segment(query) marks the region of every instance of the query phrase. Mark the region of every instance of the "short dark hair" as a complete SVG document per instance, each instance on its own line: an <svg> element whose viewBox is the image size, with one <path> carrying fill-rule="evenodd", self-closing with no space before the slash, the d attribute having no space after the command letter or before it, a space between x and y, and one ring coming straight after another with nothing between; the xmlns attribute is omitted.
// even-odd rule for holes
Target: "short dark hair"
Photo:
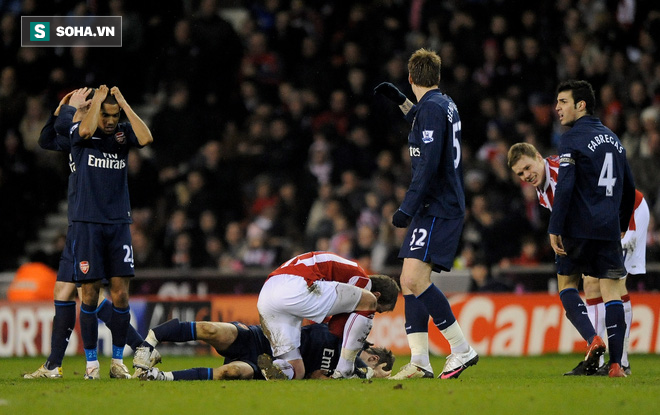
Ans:
<svg viewBox="0 0 660 415"><path fill-rule="evenodd" d="M114 95L111 94L109 90L108 93L102 104L117 105L118 105L118 103Z"/></svg>
<svg viewBox="0 0 660 415"><path fill-rule="evenodd" d="M408 64L408 70L413 83L416 85L424 87L436 87L439 85L441 74L441 58L433 51L422 48L414 52L409 59Z"/></svg>
<svg viewBox="0 0 660 415"><path fill-rule="evenodd" d="M395 361L395 357L391 350L384 348L380 347L370 346L365 351L379 357L379 364L386 363L382 370L388 371L392 370Z"/></svg>
<svg viewBox="0 0 660 415"><path fill-rule="evenodd" d="M369 275L372 284L371 289L372 292L379 292L380 296L378 299L378 303L385 309L393 309L396 304L400 290L398 283L392 278L386 275L378 274L373 275Z"/></svg>
<svg viewBox="0 0 660 415"><path fill-rule="evenodd" d="M559 84L557 88L557 94L564 91L571 91L575 106L580 101L585 101L585 107L587 115L593 115L595 110L595 93L593 87L589 82L582 80L569 80Z"/></svg>

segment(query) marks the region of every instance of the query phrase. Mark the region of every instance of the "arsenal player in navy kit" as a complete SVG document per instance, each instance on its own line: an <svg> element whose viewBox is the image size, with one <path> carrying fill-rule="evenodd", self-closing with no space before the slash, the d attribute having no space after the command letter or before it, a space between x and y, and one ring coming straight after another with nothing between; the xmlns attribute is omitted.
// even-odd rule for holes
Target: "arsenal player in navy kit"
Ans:
<svg viewBox="0 0 660 415"><path fill-rule="evenodd" d="M74 267L74 281L82 284L82 298L80 318L81 332L87 363L85 379L100 379L97 355L98 329L96 306L103 279L108 279L113 308L111 320L108 324L113 336L113 362L121 363L130 318L128 297L129 282L134 273L132 245L129 225L132 221L127 179L127 160L130 147L142 147L152 142L153 138L148 127L132 109L116 86L109 90L106 85L101 85L96 91L89 110L80 123L72 125L70 133L72 162L76 165L72 180L76 195L70 208L72 224L71 232ZM118 123L121 110L125 113L129 123Z"/></svg>
<svg viewBox="0 0 660 415"><path fill-rule="evenodd" d="M452 266L459 244L465 213L465 202L461 156L461 121L457 107L451 98L439 90L441 59L435 52L421 49L413 53L408 62L409 82L417 100L416 106L391 83L382 83L375 88L375 92L383 95L397 104L412 125L408 138L412 169L412 180L401 205L392 218L393 226L409 229L398 256L404 260L400 279L405 301L405 326L411 353L411 362L391 378L396 379L434 376L429 358L428 337L428 315L450 344L451 352L439 377L444 379L457 377L467 368L476 364L479 356L466 340L445 296L430 280L431 271L448 271Z"/></svg>
<svg viewBox="0 0 660 415"><path fill-rule="evenodd" d="M555 196L548 230L552 247L556 254L557 270L560 296L568 317L583 335L589 333L589 347L585 360L589 366L596 366L605 349L605 343L594 331L576 287L582 274L598 278L606 312L605 318L610 355L609 377L626 377L621 365L626 327L621 295L626 273L621 243L622 232L626 231L635 203L635 189L631 170L626 158L626 152L617 136L594 116L595 96L592 86L587 81L567 81L558 86L556 108L561 125L572 127L561 136L558 150L560 154L558 175Z"/></svg>

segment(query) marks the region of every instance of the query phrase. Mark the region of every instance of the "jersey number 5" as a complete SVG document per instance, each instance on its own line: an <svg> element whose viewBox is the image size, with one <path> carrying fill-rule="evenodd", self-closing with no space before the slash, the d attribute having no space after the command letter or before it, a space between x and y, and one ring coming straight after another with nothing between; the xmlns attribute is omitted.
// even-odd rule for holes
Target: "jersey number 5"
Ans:
<svg viewBox="0 0 660 415"><path fill-rule="evenodd" d="M453 147L455 148L454 163L454 168L457 169L461 160L461 151L460 142L458 138L458 134L460 133L461 129L461 121L452 124L453 136Z"/></svg>
<svg viewBox="0 0 660 415"><path fill-rule="evenodd" d="M606 196L609 197L613 196L613 189L615 185L617 179L613 175L613 156L611 152L606 152L605 157L601 171L599 177L598 186L605 186Z"/></svg>

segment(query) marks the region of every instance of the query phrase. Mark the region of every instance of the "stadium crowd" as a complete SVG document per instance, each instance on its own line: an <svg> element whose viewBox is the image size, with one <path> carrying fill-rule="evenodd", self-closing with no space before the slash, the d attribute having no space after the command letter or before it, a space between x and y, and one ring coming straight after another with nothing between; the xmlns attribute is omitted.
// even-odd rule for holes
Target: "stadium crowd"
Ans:
<svg viewBox="0 0 660 415"><path fill-rule="evenodd" d="M556 84L567 79L587 79L597 92L597 116L622 139L638 186L652 211L647 244L647 261L660 261L660 19L660 6L653 0L468 1L382 0L378 1L272 0L72 1L0 0L0 203L3 218L0 228L0 270L15 269L49 213L66 197L68 157L40 149L37 142L41 129L63 95L81 86L118 85L129 100L140 105L155 139L151 149L132 152L129 161L129 182L134 221L132 229L136 268L168 267L184 269L208 267L239 272L247 268L271 268L298 253L314 249L329 250L357 260L369 271L400 265L397 254L405 231L390 225L410 181L406 125L399 112L372 91L382 81L392 82L409 97L413 96L407 80L406 58L421 46L438 51L442 59L441 89L454 98L463 120L462 154L468 211L455 269L474 269L486 276L491 265L536 265L554 260L546 235L548 213L538 205L534 188L519 181L506 165L506 152L513 142L531 142L545 155L552 155L562 130L554 113ZM123 15L123 46L119 48L20 48L20 15L57 15Z"/></svg>

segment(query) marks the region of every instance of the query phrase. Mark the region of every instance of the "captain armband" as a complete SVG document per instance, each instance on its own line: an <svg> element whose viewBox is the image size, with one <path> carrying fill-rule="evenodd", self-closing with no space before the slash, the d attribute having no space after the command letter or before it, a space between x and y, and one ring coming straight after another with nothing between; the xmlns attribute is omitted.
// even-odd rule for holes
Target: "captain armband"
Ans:
<svg viewBox="0 0 660 415"><path fill-rule="evenodd" d="M559 162L560 165L566 165L568 164L575 165L575 161L571 154L570 153L567 153L560 155Z"/></svg>

